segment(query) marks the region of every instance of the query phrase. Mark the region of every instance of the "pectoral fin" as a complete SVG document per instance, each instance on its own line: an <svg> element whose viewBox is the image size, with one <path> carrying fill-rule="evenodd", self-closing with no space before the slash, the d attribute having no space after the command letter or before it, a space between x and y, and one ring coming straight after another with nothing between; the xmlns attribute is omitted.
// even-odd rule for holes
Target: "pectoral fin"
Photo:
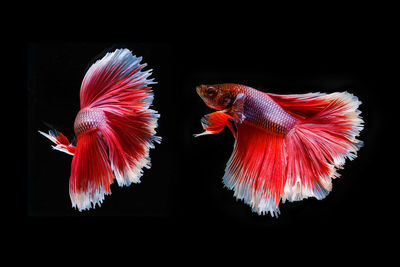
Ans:
<svg viewBox="0 0 400 267"><path fill-rule="evenodd" d="M198 134L193 135L196 137L203 135L220 133L228 122L228 119L233 119L231 116L226 113L222 111L217 111L219 112L215 112L205 115L201 120L202 125L205 132Z"/></svg>
<svg viewBox="0 0 400 267"><path fill-rule="evenodd" d="M245 119L244 110L244 105L245 97L243 93L239 93L241 94L238 94L233 104L231 110L232 115L233 113L233 118L236 123L240 123Z"/></svg>

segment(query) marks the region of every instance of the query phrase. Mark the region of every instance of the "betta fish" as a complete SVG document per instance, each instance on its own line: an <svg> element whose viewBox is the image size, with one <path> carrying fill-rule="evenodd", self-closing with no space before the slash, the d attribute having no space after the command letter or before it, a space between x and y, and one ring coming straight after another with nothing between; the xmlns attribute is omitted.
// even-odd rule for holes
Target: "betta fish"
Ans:
<svg viewBox="0 0 400 267"><path fill-rule="evenodd" d="M236 84L217 84L196 86L196 91L208 107L217 111L204 116L201 121L204 132L195 136L220 133L226 125L232 132L235 138L233 152L227 163L223 180L223 185L234 191L234 196L252 207L253 211L261 215L269 213L274 217L279 215L279 201L298 201L310 197L314 197L320 200L327 196L332 189L332 179L340 176L336 171L344 165L346 157L351 160L357 157L357 152L364 142L356 139L363 127L363 121L358 108L361 103L357 97L347 92L281 95L262 92L247 86Z"/></svg>
<svg viewBox="0 0 400 267"><path fill-rule="evenodd" d="M153 94L150 85L155 84L154 79L147 79L151 74L152 70L142 71L147 64L141 64L142 57L136 57L127 49L118 49L111 53L107 53L102 59L96 61L88 70L83 79L80 90L80 110L76 116L74 124L74 131L76 138L76 144L71 144L67 138L59 131L52 129L49 133L39 132L57 145L52 148L73 155L69 185L69 190L72 206L81 211L101 204L105 195L111 194L110 187L115 178L119 186L128 186L132 183L139 183L143 172L143 167L150 168L149 148L154 148L154 142L160 143L161 137L155 136L159 115L156 111L149 108L153 101Z"/></svg>

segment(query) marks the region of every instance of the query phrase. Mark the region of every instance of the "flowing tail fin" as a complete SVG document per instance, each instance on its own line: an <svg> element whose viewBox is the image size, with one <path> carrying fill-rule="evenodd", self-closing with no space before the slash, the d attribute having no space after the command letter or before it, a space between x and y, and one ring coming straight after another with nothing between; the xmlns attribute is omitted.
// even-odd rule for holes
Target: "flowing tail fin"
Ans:
<svg viewBox="0 0 400 267"><path fill-rule="evenodd" d="M237 198L242 199L252 207L254 211L260 214L269 213L273 216L279 215L279 201L297 201L309 197L324 198L332 189L331 179L339 176L335 171L342 167L346 158L355 159L358 149L362 146L362 142L356 139L363 127L358 107L361 103L355 96L346 93L292 95L286 96L270 95L272 99L298 120L296 125L285 135L275 133L255 126L245 121L237 126L237 137L232 155L227 164L223 181L228 188L233 189Z"/></svg>
<svg viewBox="0 0 400 267"><path fill-rule="evenodd" d="M108 161L107 148L100 131L93 130L78 136L77 141L76 152L73 158L71 166L71 175L69 185L69 189L72 206L76 208L80 211L90 209L93 202L93 209L97 203L100 207L105 195L111 194L110 185L113 181L113 173L110 165Z"/></svg>
<svg viewBox="0 0 400 267"><path fill-rule="evenodd" d="M314 196L318 199L322 199L331 191L332 187L331 179L341 176L335 170L342 168L345 163L346 158L352 160L357 157L357 152L364 143L356 138L363 128L363 123L358 106L362 103L354 96L346 92L344 93L337 93L321 96L328 104L317 113L301 121L294 130L288 137L287 147L288 151L296 151L296 153L288 153L288 163L287 180L282 199L291 201L300 200L310 196Z"/></svg>
<svg viewBox="0 0 400 267"><path fill-rule="evenodd" d="M77 207L79 211L91 208L101 204L105 195L111 194L110 187L115 177L120 186L127 185L140 182L143 167L150 167L149 149L154 147L154 142L160 143L161 138L155 135L159 115L156 111L149 108L153 100L153 93L149 85L156 83L151 79L147 79L151 74L151 70L141 71L147 64L140 64L142 58L134 56L128 49L118 49L111 53L107 53L102 59L95 62L86 73L81 85L80 96L81 109L75 119L74 128L77 140L71 167L70 187L70 195L73 207ZM41 133L51 140L60 142L65 145L64 141L52 133L48 134Z"/></svg>

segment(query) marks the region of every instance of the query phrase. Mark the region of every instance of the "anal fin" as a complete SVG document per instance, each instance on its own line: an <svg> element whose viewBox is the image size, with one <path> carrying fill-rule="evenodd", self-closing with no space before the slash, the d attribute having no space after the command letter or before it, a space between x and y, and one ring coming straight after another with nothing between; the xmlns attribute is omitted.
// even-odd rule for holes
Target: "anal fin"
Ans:
<svg viewBox="0 0 400 267"><path fill-rule="evenodd" d="M226 187L234 191L234 196L252 207L253 211L259 214L269 213L273 216L277 216L279 212L278 204L279 206L280 196L283 191L286 180L285 172L286 166L285 136L272 133L246 122L237 125L237 136L233 152L226 166L223 182Z"/></svg>

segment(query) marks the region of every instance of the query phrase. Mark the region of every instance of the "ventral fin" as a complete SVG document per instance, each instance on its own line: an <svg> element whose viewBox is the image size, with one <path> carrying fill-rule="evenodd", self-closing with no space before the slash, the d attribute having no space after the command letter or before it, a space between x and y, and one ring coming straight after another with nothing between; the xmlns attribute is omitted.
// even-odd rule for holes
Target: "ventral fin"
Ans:
<svg viewBox="0 0 400 267"><path fill-rule="evenodd" d="M74 155L75 151L75 146L70 144L70 143L66 137L60 132L54 129L50 129L48 134L45 133L41 131L37 131L57 145L53 147L52 145L53 149L61 151L71 155Z"/></svg>
<svg viewBox="0 0 400 267"><path fill-rule="evenodd" d="M203 135L211 134L215 134L220 132L223 130L229 119L233 119L232 116L231 116L223 111L218 111L205 115L201 120L202 125L205 132L198 134L193 135L196 137Z"/></svg>

